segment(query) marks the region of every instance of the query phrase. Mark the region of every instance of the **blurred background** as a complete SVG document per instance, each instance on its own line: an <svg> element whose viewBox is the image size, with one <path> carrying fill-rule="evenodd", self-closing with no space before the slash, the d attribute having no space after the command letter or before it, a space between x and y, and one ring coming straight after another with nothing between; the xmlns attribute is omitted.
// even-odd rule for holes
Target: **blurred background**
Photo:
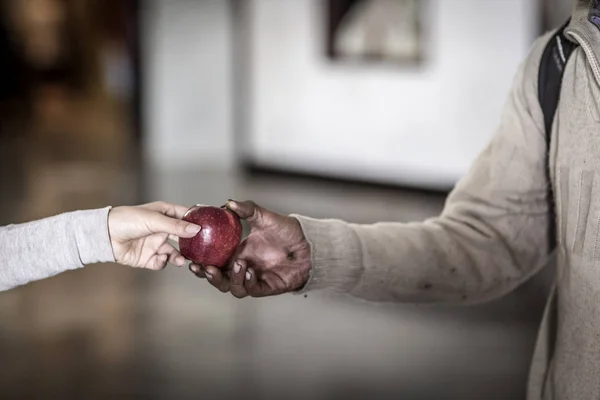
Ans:
<svg viewBox="0 0 600 400"><path fill-rule="evenodd" d="M163 200L189 205L200 202L219 206L228 198L251 199L277 211L369 223L383 220L418 221L439 214L446 195L493 134L513 76L536 36L564 21L571 11L572 0L3 0L0 5L0 221L3 226L77 209ZM0 294L0 393L7 398L111 398L176 399L201 398L293 399L392 398L421 399L523 399L532 348L552 271L545 271L505 298L483 306L465 307L372 304L325 292L265 299L238 300L217 292L184 269L170 268L157 274L111 265L99 264Z"/></svg>

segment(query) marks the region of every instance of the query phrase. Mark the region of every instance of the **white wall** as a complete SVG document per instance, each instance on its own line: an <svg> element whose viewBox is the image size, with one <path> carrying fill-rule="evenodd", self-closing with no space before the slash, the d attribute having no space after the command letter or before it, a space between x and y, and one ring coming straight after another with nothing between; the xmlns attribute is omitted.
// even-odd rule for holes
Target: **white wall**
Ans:
<svg viewBox="0 0 600 400"><path fill-rule="evenodd" d="M216 0L150 0L145 2L144 29L145 106L146 124L145 150L150 163L162 169L208 167L228 168L232 166L233 160L232 132L231 27L231 18L228 1Z"/></svg>
<svg viewBox="0 0 600 400"><path fill-rule="evenodd" d="M321 0L248 0L252 30L249 35L251 96L246 103L248 143L248 155L262 164L391 182L433 186L451 184L464 173L477 153L493 133L514 72L536 34L536 3L529 0L429 0L426 26L428 49L425 66L421 69L403 70L390 67L360 67L348 65L333 65L323 57L324 11ZM232 23L228 0L148 0L145 18L146 150L150 163L163 169L182 168L228 168L234 165L232 90Z"/></svg>
<svg viewBox="0 0 600 400"><path fill-rule="evenodd" d="M324 57L325 11L320 0L249 0L251 4L251 84L248 154L252 159L266 166L284 166L297 170L435 187L451 185L466 172L473 159L493 133L516 68L527 52L536 34L536 2L528 0L429 0L425 23L428 52L425 65L418 70L375 66L367 68L349 65L333 65Z"/></svg>

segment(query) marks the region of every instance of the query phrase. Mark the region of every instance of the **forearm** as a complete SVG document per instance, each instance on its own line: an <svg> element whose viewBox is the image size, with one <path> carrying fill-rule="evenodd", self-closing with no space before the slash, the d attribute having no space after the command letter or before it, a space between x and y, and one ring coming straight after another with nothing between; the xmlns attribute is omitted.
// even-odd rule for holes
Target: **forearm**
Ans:
<svg viewBox="0 0 600 400"><path fill-rule="evenodd" d="M108 216L109 208L71 212L48 218L23 224L0 227L0 290L7 290L34 281L50 277L65 271L80 268L85 265L101 262L110 262L114 261L108 230Z"/></svg>
<svg viewBox="0 0 600 400"><path fill-rule="evenodd" d="M420 223L384 223L369 225L360 225L331 220L318 220L297 216L311 245L312 259L311 275L304 291L328 288L357 297L375 301L471 303L492 299L509 292L532 275L547 263L549 251L548 242L544 233L545 215L523 215L518 217L522 225L528 225L535 229L525 229L511 235L500 235L491 227L472 221L458 221L443 217ZM539 232L528 237L527 232Z"/></svg>

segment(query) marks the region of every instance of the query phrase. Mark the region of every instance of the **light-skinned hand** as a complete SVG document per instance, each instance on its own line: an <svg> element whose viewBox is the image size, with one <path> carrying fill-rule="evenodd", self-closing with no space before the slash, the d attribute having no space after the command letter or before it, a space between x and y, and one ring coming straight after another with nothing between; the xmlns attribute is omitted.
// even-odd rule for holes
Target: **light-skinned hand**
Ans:
<svg viewBox="0 0 600 400"><path fill-rule="evenodd" d="M152 270L160 270L166 267L167 262L181 267L186 263L185 259L173 245L169 243L169 239L176 241L180 238L189 238L194 236L200 231L202 227L181 220L188 207L161 202L154 202L149 204L134 206L123 206L112 208L109 213L108 220L109 233L114 256L117 263L133 267L144 268Z"/></svg>

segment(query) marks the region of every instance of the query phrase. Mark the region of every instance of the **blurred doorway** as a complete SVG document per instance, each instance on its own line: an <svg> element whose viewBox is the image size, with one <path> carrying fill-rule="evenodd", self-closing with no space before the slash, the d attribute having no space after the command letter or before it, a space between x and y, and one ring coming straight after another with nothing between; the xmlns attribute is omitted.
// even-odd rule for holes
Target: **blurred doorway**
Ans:
<svg viewBox="0 0 600 400"><path fill-rule="evenodd" d="M0 96L2 161L7 167L0 178L6 192L21 192L17 220L28 220L78 208L85 208L132 201L137 198L137 177L140 134L138 110L139 96L138 74L136 69L138 2L114 0L5 0L0 7L0 48L1 56Z"/></svg>

